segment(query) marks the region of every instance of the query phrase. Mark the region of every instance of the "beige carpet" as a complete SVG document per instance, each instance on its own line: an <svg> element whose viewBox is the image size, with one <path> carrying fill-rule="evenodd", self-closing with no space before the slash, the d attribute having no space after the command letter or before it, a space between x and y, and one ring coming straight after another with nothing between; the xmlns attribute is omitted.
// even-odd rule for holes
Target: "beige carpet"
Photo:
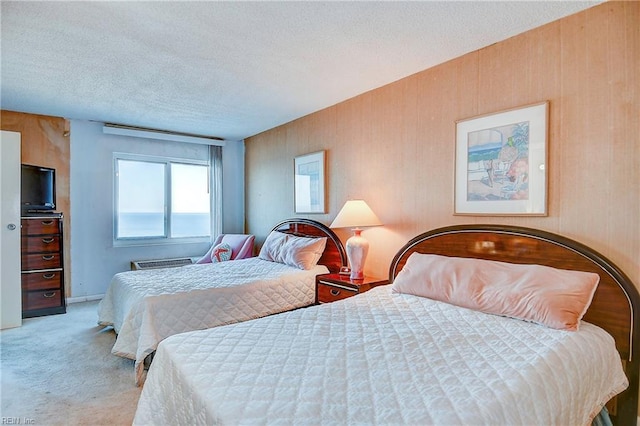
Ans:
<svg viewBox="0 0 640 426"><path fill-rule="evenodd" d="M131 425L141 389L135 386L133 361L114 356L110 352L115 340L114 330L97 326L97 301L71 304L65 314L28 319L24 320L22 327L0 331L0 394L2 423L20 421L16 424L53 425Z"/></svg>

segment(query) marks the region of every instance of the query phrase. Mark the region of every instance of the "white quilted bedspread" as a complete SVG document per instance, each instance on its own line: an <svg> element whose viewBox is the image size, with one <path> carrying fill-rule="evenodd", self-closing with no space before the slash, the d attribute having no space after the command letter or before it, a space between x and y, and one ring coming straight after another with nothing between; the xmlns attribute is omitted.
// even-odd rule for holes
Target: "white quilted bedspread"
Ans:
<svg viewBox="0 0 640 426"><path fill-rule="evenodd" d="M279 263L267 261L257 258L239 260L210 264L189 265L185 267L123 272L115 275L98 309L98 322L102 325L112 325L118 334L112 353L119 356L135 359L136 383L141 384L144 374L143 362L146 356L153 352L160 341L169 336L188 331L199 330L256 318L312 304L315 299L315 275L328 272L326 266L316 266L313 270L305 271Z"/></svg>
<svg viewBox="0 0 640 426"><path fill-rule="evenodd" d="M391 294L389 286L381 286L361 295L337 302L285 313L253 321L173 336L160 344L143 389L134 421L134 425L223 424L289 424L378 425L397 424L428 425L586 425L610 397L626 388L627 382L611 336L598 327L583 322L578 332L559 331L517 320L485 314L410 295Z"/></svg>

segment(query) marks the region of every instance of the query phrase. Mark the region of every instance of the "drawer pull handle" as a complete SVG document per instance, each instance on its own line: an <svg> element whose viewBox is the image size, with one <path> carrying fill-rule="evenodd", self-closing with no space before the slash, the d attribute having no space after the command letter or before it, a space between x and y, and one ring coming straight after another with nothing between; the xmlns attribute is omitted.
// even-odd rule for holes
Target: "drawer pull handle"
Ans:
<svg viewBox="0 0 640 426"><path fill-rule="evenodd" d="M56 292L48 292L50 293L45 293L44 292L43 297L48 298L53 298L56 294Z"/></svg>
<svg viewBox="0 0 640 426"><path fill-rule="evenodd" d="M331 289L330 291L331 295L336 296L338 296L341 292L340 290L336 289Z"/></svg>
<svg viewBox="0 0 640 426"><path fill-rule="evenodd" d="M53 224L55 222L52 220L44 220L46 221L41 221L41 224L45 226L48 226Z"/></svg>
<svg viewBox="0 0 640 426"><path fill-rule="evenodd" d="M42 277L45 279L52 279L57 275L54 273L47 273L42 275Z"/></svg>
<svg viewBox="0 0 640 426"><path fill-rule="evenodd" d="M44 255L43 254L42 259L46 261L53 260L55 256L53 255Z"/></svg>
<svg viewBox="0 0 640 426"><path fill-rule="evenodd" d="M42 242L46 244L48 244L53 242L56 240L53 238L42 238Z"/></svg>

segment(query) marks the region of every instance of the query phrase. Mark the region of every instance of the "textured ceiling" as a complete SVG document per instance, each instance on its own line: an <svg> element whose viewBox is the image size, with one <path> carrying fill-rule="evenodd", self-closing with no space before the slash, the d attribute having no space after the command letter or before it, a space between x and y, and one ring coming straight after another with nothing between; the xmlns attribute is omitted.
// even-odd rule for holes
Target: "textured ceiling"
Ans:
<svg viewBox="0 0 640 426"><path fill-rule="evenodd" d="M243 139L435 65L592 6L600 1L466 2L453 1L389 2L115 2L16 2L1 1L1 109L220 137L232 140Z"/></svg>

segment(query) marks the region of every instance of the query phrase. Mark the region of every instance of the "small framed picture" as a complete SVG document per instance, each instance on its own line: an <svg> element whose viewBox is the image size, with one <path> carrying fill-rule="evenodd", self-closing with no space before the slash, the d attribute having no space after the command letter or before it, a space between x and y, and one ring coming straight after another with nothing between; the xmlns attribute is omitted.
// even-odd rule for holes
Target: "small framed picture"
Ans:
<svg viewBox="0 0 640 426"><path fill-rule="evenodd" d="M294 164L294 195L295 213L326 213L325 192L325 151L312 153L295 157Z"/></svg>
<svg viewBox="0 0 640 426"><path fill-rule="evenodd" d="M547 216L547 166L548 102L543 102L538 104L458 121L456 127L455 177L454 215L516 215Z"/></svg>

